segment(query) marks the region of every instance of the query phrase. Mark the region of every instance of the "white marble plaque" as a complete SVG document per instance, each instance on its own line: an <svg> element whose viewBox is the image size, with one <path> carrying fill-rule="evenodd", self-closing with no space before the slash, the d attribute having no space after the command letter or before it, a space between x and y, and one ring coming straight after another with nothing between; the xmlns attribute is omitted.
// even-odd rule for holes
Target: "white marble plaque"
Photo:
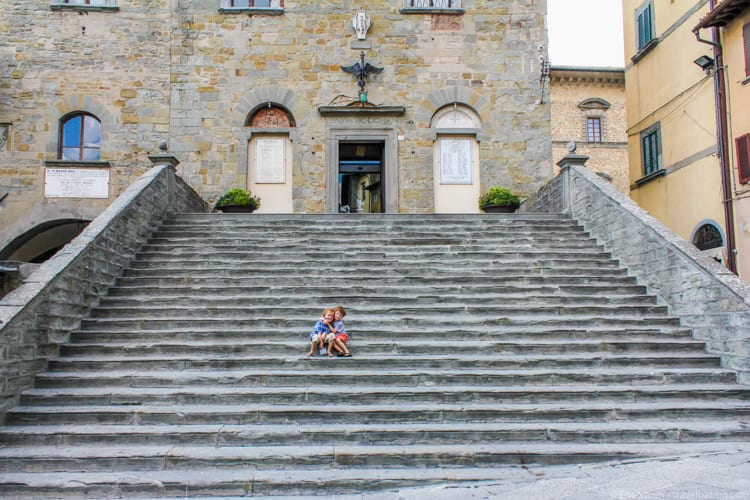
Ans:
<svg viewBox="0 0 750 500"><path fill-rule="evenodd" d="M472 139L468 138L453 138L447 139L440 139L440 184L472 184L472 159L471 155L472 145Z"/></svg>
<svg viewBox="0 0 750 500"><path fill-rule="evenodd" d="M259 138L255 140L256 144L255 166L256 168L256 183L285 183L285 158L286 138Z"/></svg>
<svg viewBox="0 0 750 500"><path fill-rule="evenodd" d="M45 168L45 197L86 198L109 198L109 177L110 173L108 169L76 169L54 168Z"/></svg>

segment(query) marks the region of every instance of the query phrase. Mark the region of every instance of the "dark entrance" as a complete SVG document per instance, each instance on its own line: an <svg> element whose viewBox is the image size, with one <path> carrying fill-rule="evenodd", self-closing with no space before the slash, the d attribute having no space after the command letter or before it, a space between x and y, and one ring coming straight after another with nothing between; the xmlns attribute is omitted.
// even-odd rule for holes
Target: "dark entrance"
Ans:
<svg viewBox="0 0 750 500"><path fill-rule="evenodd" d="M347 142L339 141L339 150L338 182L339 186L339 212L348 213L383 213L385 205L383 185L383 177L384 141L361 142Z"/></svg>

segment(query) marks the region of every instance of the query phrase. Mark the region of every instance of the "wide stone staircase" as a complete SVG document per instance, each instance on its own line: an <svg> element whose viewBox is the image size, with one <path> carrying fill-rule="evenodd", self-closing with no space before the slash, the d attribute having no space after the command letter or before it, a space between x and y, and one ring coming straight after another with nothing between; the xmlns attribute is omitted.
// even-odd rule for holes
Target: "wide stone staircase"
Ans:
<svg viewBox="0 0 750 500"><path fill-rule="evenodd" d="M500 477L510 467L602 461L708 452L718 446L746 446L750 439L750 387L737 384L735 374L705 352L705 347L572 220L554 216L504 215L243 215L182 214L164 224L49 366L0 429L0 498L33 498L335 495L441 482L486 480ZM345 305L353 358L306 357L308 334L324 307Z"/></svg>

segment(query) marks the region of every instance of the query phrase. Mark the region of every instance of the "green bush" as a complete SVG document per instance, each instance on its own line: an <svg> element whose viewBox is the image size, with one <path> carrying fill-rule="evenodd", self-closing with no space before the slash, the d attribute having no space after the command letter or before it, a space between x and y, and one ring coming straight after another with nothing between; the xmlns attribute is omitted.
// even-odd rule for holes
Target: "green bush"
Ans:
<svg viewBox="0 0 750 500"><path fill-rule="evenodd" d="M511 192L508 188L495 186L491 188L479 198L479 208L494 205L510 206L516 208L520 207L520 198Z"/></svg>
<svg viewBox="0 0 750 500"><path fill-rule="evenodd" d="M219 209L225 206L231 205L248 206L257 209L260 205L260 199L256 196L251 196L250 192L241 188L233 188L228 191L217 200L213 209Z"/></svg>

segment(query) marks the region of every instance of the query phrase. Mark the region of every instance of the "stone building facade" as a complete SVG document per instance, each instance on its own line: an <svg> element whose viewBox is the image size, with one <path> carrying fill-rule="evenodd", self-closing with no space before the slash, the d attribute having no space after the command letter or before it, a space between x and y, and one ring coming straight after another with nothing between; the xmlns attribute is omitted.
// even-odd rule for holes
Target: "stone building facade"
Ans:
<svg viewBox="0 0 750 500"><path fill-rule="evenodd" d="M368 210L394 213L477 212L476 195L491 185L506 185L523 194L532 193L553 175L550 133L550 105L539 100L540 61L546 57L545 2L473 0L380 0L361 2L270 0L81 0L23 1L0 0L0 54L5 69L0 77L0 123L5 139L0 158L0 259L30 260L54 248L99 213L138 176L151 166L148 156L157 153L159 142L180 161L176 172L210 202L230 187L248 187L262 198L261 211L311 213ZM359 64L383 69L360 78L341 69ZM365 15L369 25L363 36L354 29L356 15Z"/></svg>
<svg viewBox="0 0 750 500"><path fill-rule="evenodd" d="M550 68L549 92L551 104L552 122L553 156L555 165L568 153L567 144L574 142L577 148L575 153L588 156L587 167L611 182L624 194L629 195L628 150L626 123L625 89L624 68L557 67Z"/></svg>

